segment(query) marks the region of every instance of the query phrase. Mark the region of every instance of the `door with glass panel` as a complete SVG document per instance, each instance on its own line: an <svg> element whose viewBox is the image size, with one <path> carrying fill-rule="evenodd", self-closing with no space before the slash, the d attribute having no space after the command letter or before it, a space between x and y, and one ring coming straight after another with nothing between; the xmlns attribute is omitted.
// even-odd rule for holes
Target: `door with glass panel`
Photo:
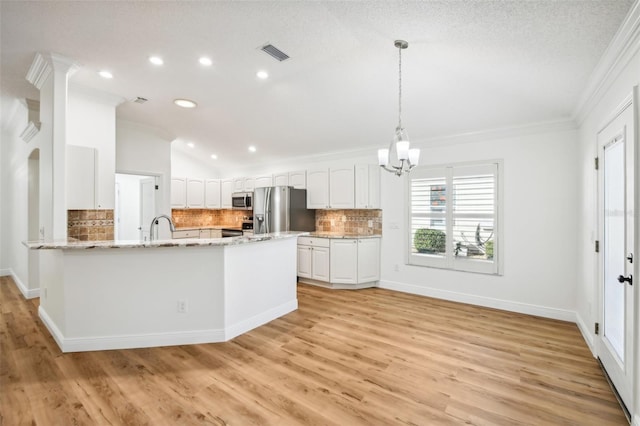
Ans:
<svg viewBox="0 0 640 426"><path fill-rule="evenodd" d="M633 389L634 313L635 309L634 298L633 271L634 265L634 176L635 172L634 141L634 124L633 105L630 98L615 117L598 135L598 177L599 195L598 199L600 256L599 261L600 331L597 341L597 354L606 372L627 409L633 413Z"/></svg>

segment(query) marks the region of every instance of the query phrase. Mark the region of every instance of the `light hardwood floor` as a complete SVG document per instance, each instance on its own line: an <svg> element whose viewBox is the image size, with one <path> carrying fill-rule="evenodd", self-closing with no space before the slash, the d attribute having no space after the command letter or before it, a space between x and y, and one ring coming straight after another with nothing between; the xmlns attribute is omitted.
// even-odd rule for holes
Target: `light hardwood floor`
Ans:
<svg viewBox="0 0 640 426"><path fill-rule="evenodd" d="M481 425L627 425L626 420L598 366L574 324L377 289L335 291L299 284L299 310L225 343L143 349L62 354L37 316L38 299L24 300L9 277L1 277L0 288L0 423L4 425L163 425L188 424L243 425L421 425L474 424Z"/></svg>

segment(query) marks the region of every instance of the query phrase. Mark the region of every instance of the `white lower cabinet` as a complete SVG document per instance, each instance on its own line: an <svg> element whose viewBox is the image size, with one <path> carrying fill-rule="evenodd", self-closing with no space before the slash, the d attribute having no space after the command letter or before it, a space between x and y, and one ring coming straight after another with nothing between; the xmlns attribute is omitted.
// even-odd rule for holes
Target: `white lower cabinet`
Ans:
<svg viewBox="0 0 640 426"><path fill-rule="evenodd" d="M338 238L334 239L307 237L298 237L298 276L300 281L315 284L319 284L337 288L357 288L373 286L379 280L380 238Z"/></svg>
<svg viewBox="0 0 640 426"><path fill-rule="evenodd" d="M329 240L320 238L299 237L298 242L298 276L304 278L315 280L329 282L330 263L329 252Z"/></svg>

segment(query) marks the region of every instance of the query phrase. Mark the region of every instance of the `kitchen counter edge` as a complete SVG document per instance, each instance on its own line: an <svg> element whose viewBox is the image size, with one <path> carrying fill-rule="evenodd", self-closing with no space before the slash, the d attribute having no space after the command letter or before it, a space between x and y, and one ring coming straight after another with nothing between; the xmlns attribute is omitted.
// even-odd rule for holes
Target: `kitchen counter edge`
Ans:
<svg viewBox="0 0 640 426"><path fill-rule="evenodd" d="M306 235L302 235L304 236L316 238L339 239L355 239L376 238L381 238L383 235L369 235L351 234L337 233L315 232L310 232Z"/></svg>
<svg viewBox="0 0 640 426"><path fill-rule="evenodd" d="M257 242L293 238L309 235L309 232L295 232L285 232L248 236L244 236L220 238L206 238L168 239L149 242L147 241L143 242L136 240L129 240L121 241L117 240L101 241L70 241L48 242L22 242L26 247L33 250L44 249L100 249L123 248L149 248L172 247L190 247L223 246L238 245Z"/></svg>

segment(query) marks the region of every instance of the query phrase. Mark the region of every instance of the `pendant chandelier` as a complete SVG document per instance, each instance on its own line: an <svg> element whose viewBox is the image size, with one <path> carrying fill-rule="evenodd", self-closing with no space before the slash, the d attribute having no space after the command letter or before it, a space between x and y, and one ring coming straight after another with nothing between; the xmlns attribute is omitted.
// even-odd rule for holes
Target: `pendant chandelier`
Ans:
<svg viewBox="0 0 640 426"><path fill-rule="evenodd" d="M408 42L401 40L395 40L394 45L399 51L399 104L398 125L395 131L394 137L388 149L378 149L378 156L379 165L385 170L400 176L406 172L410 172L414 167L418 165L420 153L419 149L410 149L410 144L407 132L402 126L401 118L402 108L402 71L401 52L408 47ZM390 162L390 154L395 149L398 163L394 164Z"/></svg>

